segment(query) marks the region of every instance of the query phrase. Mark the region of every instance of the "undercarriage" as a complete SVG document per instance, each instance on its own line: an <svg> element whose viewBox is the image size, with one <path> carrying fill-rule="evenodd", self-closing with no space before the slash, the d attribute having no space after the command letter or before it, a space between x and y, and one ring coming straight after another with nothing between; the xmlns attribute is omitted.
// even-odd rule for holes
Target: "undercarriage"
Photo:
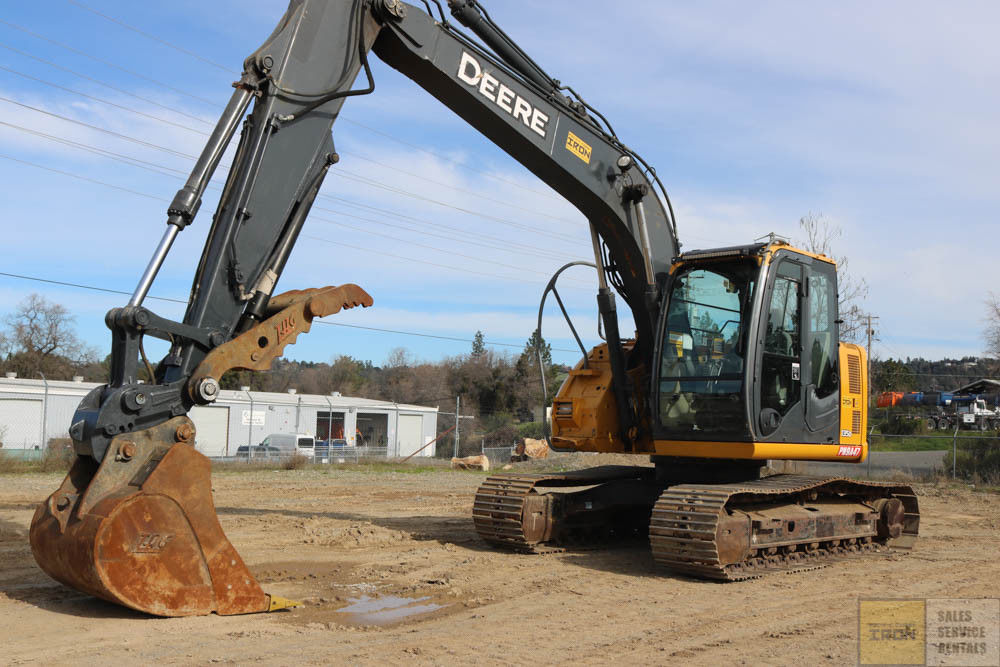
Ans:
<svg viewBox="0 0 1000 667"><path fill-rule="evenodd" d="M916 496L910 486L888 483L854 481L838 477L815 477L782 474L756 479L718 483L683 483L658 477L654 467L605 466L566 473L490 476L476 493L473 515L478 534L490 544L523 552L540 553L608 544L647 537L656 563L674 572L698 578L732 581L757 577L770 572L811 569L832 560L852 557L882 548L911 549L918 534L919 516Z"/></svg>

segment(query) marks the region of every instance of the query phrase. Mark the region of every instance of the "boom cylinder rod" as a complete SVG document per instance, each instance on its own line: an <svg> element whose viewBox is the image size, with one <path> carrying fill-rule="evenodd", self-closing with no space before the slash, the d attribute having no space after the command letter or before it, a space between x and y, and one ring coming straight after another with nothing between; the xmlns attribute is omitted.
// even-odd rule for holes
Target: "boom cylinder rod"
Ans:
<svg viewBox="0 0 1000 667"><path fill-rule="evenodd" d="M128 306L138 306L142 304L178 233L191 222L199 207L201 198L253 95L249 88L239 85L232 96L186 183L175 196L168 210L167 227L129 302Z"/></svg>
<svg viewBox="0 0 1000 667"><path fill-rule="evenodd" d="M142 304L155 278L167 255L172 244L181 228L174 224L168 224L166 229L129 302L128 306L138 306Z"/></svg>
<svg viewBox="0 0 1000 667"><path fill-rule="evenodd" d="M654 285L655 280L652 265L652 253L644 207L641 199L637 199L634 205L636 210L639 229L647 283L650 286Z"/></svg>
<svg viewBox="0 0 1000 667"><path fill-rule="evenodd" d="M607 279L600 246L600 239L595 227L591 222L590 227L591 235L599 288L602 290L607 290Z"/></svg>

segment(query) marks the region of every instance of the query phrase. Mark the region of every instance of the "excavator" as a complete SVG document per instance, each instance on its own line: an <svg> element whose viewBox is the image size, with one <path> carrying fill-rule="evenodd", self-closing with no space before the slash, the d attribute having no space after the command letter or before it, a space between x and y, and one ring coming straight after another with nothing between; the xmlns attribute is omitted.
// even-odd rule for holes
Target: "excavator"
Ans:
<svg viewBox="0 0 1000 667"><path fill-rule="evenodd" d="M294 603L265 593L222 530L211 496L210 461L195 449L195 428L187 413L218 398L221 376L231 369L264 370L318 318L374 303L370 295L354 284L273 293L325 176L339 161L331 130L348 98L374 93L370 54L403 73L572 203L588 220L594 262L580 262L596 269L600 345L586 351L552 401L550 443L556 451L620 453L637 457L635 466L604 466L569 473L489 476L474 495L473 522L482 539L500 548L537 553L646 535L656 562L682 576L721 580L747 579L776 571L808 569L884 547L909 549L919 533L916 494L906 485L763 472L769 460L860 462L867 456L867 362L863 348L839 341L836 266L829 258L794 247L773 235L750 244L682 252L669 198L653 167L620 139L606 118L572 88L551 77L496 24L478 0L426 0L418 7L395 0L293 0L274 31L245 61L241 78L189 177L168 206L165 231L128 304L107 312L112 348L109 382L84 397L69 428L77 458L61 485L37 509L29 529L32 552L43 571L71 588L150 614L164 616L255 613L284 608ZM183 321L165 319L142 304L176 236L194 222L210 179L239 128L240 136L195 275ZM143 349L146 335L169 342L169 352L153 367ZM618 298L634 320L635 335L624 339L619 329ZM155 381L139 383L140 367Z"/></svg>

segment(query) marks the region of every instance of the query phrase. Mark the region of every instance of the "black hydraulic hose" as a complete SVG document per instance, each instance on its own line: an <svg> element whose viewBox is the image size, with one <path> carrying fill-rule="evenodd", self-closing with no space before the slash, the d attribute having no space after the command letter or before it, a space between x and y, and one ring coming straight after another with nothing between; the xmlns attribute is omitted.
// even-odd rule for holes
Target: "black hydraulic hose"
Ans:
<svg viewBox="0 0 1000 667"><path fill-rule="evenodd" d="M585 266L597 269L596 265L590 262L582 261L574 261L564 265L556 271L543 291L539 306L536 333L536 357L538 361L543 395L543 401L545 401L548 393L545 375L545 367L541 352L542 330L542 321L545 303L547 296L550 291L554 293L561 310L574 336L583 356L584 367L588 367L588 362L586 350L573 324L555 287L560 275L569 268L576 266ZM552 449L551 435L545 411L546 405L543 404L542 417L544 435L548 446Z"/></svg>
<svg viewBox="0 0 1000 667"><path fill-rule="evenodd" d="M319 97L314 101L305 107L289 117L281 117L282 122L288 122L306 115L323 105L336 99L370 94L376 89L364 42L364 15L363 6L359 6L357 34L359 57L365 73L368 85L365 89L341 91L340 87L347 83L347 75L343 76L337 83L335 87L323 93L299 93L282 88L275 80L268 78L278 91L286 96L309 97Z"/></svg>
<svg viewBox="0 0 1000 667"><path fill-rule="evenodd" d="M457 20L475 33L496 54L523 77L528 79L550 94L558 88L558 84L518 48L485 14L474 0L449 0L448 4L452 14Z"/></svg>

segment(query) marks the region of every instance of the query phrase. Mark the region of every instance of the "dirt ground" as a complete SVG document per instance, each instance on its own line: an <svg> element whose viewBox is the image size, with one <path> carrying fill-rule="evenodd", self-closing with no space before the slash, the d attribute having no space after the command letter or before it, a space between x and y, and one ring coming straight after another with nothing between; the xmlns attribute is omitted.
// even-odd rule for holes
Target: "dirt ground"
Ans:
<svg viewBox="0 0 1000 667"><path fill-rule="evenodd" d="M393 664L603 664L614 660L629 664L856 664L859 598L1000 597L996 560L1000 534L1000 496L964 488L919 486L922 521L918 549L906 554L878 554L812 571L728 584L697 581L660 572L643 546L526 556L492 551L476 538L471 519L471 497L483 474L442 470L406 472L361 468L352 469L233 472L215 473L213 483L221 524L267 592L306 602L301 609L249 616L164 619L144 616L63 588L37 569L26 536L34 506L58 486L59 475L0 475L0 663L136 663Z"/></svg>

